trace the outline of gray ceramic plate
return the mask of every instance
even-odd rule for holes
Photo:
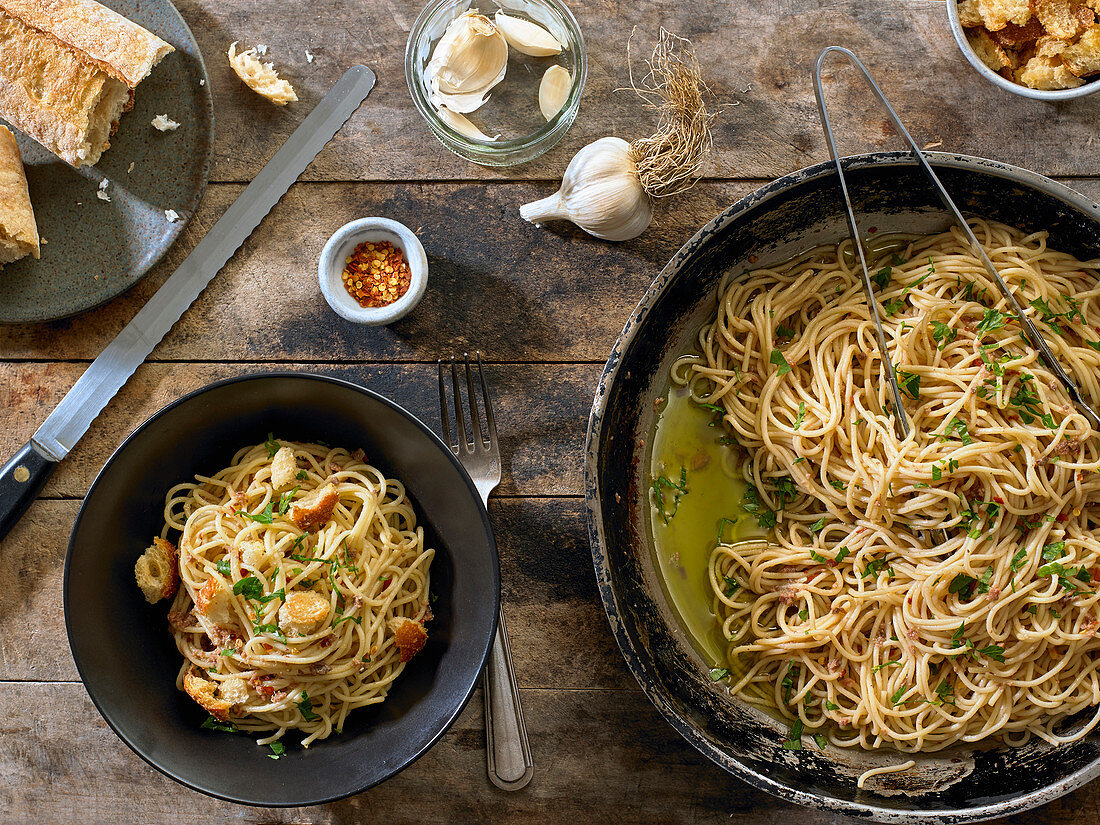
[[[0,270],[0,323],[35,322],[64,318],[102,304],[134,285],[165,255],[197,208],[207,183],[212,157],[214,130],[210,85],[195,36],[169,0],[101,0],[104,4],[149,29],[175,48],[138,87],[133,110],[123,116],[110,148],[96,166],[77,171],[16,130],[26,169],[39,233],[45,240],[40,261],[27,257]],[[175,132],[158,132],[149,123],[158,114],[165,114],[182,125]],[[107,203],[96,196],[102,178],[109,179]],[[164,213],[172,208],[181,218],[170,224]]]

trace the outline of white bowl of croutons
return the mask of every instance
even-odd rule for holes
[[[1028,0],[948,0],[947,7],[952,31],[961,51],[973,67],[989,81],[1011,93],[1037,100],[1055,101],[1081,97],[1100,90],[1100,21],[1091,7],[1080,0],[1046,0],[1037,4]]]

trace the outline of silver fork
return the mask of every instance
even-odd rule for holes
[[[498,620],[498,630],[493,642],[483,684],[488,776],[497,787],[506,790],[519,790],[530,782],[534,770],[503,612],[501,609]],[[454,357],[449,360],[454,418],[457,425],[457,437],[452,439],[446,388],[447,367],[442,360],[438,360],[441,421],[444,440],[466,469],[487,508],[489,494],[499,485],[501,478],[501,459],[496,424],[481,364],[481,352],[476,352],[476,370],[487,431],[483,429],[476,399],[478,395],[468,353],[464,354],[467,395],[471,421],[469,428],[463,408],[459,366]]]

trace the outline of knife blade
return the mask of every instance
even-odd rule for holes
[[[345,73],[149,301],[89,367],[25,445],[0,470],[0,540],[10,531],[44,484],[51,472],[90,427],[91,423],[286,192],[374,88],[376,77],[369,68],[356,64]]]

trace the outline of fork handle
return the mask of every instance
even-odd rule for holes
[[[488,775],[493,784],[504,790],[514,791],[525,787],[533,777],[534,768],[523,716],[521,700],[515,676],[503,611],[500,611],[498,622],[498,630],[493,642],[483,686],[485,714],[487,765]]]

